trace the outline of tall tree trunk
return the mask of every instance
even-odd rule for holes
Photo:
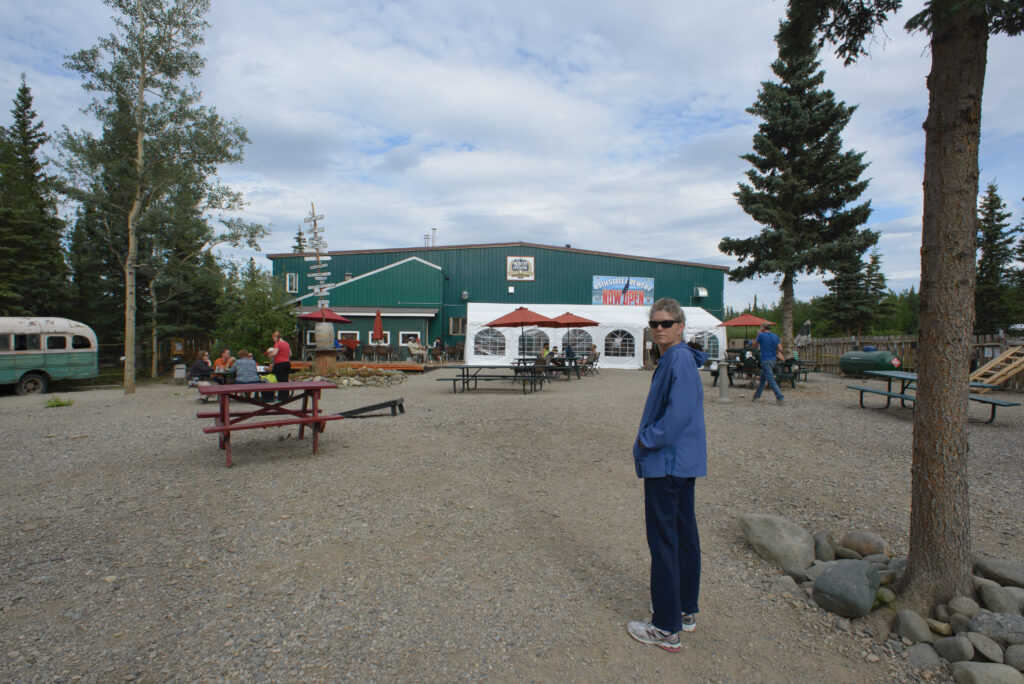
[[[135,393],[136,360],[135,355],[136,295],[137,247],[137,224],[138,208],[141,203],[137,196],[128,217],[128,246],[126,258],[124,265],[125,279],[125,322],[124,345],[124,368],[123,383],[125,395]]]
[[[788,272],[784,274],[781,286],[782,300],[782,316],[780,336],[783,344],[783,352],[788,358],[792,356],[793,350],[793,320],[794,298],[794,285],[795,277],[793,273]]]
[[[154,379],[158,378],[158,334],[157,327],[158,305],[156,295],[156,278],[152,278],[149,283],[149,287],[151,307],[151,360],[150,377]]]
[[[981,107],[987,55],[987,23],[984,9],[950,10],[955,0],[933,2],[932,69],[928,78],[929,110],[924,126],[926,133],[920,312],[921,326],[918,361],[919,387],[914,416],[910,550],[903,596],[909,606],[925,612],[936,602],[972,592],[967,467],[967,411],[969,343],[972,329]]]
[[[144,123],[145,87],[147,82],[146,73],[143,68],[136,85],[134,112],[136,130],[135,191],[132,205],[127,218],[127,228],[128,246],[125,264],[125,360],[123,381],[125,394],[131,394],[135,392],[136,361],[135,354],[136,298],[136,278],[138,255],[138,222],[142,211],[143,193],[142,185],[144,157]],[[136,5],[136,28],[141,32],[143,24],[143,5],[139,1]]]

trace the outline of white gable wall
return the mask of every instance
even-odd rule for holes
[[[625,368],[638,369],[642,367],[644,330],[647,326],[649,307],[593,305],[469,303],[467,307],[467,321],[465,359],[467,365],[512,364],[516,356],[521,328],[494,328],[504,336],[506,353],[503,357],[476,354],[474,342],[476,334],[485,329],[487,323],[513,311],[520,305],[550,318],[569,312],[578,316],[599,322],[599,326],[583,328],[591,335],[600,355],[600,368]],[[718,327],[721,321],[702,308],[696,307],[683,307],[687,325],[684,332],[684,339],[688,341],[697,333],[712,334],[718,339],[720,349],[724,350],[726,345],[725,328]],[[625,330],[634,336],[636,352],[634,357],[612,357],[605,354],[604,343],[607,335],[616,330]],[[555,346],[562,347],[561,340],[567,329],[539,328],[547,334]],[[586,354],[587,350],[576,350],[578,354]],[[537,326],[526,326],[527,331]]]

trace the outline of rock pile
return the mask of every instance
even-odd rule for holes
[[[309,379],[320,381],[327,381],[336,383],[341,387],[360,387],[364,386],[379,387],[388,387],[406,382],[407,378],[406,374],[399,370],[375,369],[364,367],[360,368],[344,368],[324,376],[318,375]]]
[[[976,563],[974,583],[978,599],[960,595],[935,607],[933,618],[927,618],[907,609],[897,612],[889,639],[894,653],[903,653],[920,668],[931,668],[950,662],[956,682],[980,684],[1024,684],[1024,562],[989,558]],[[884,539],[869,531],[848,532],[837,543],[829,530],[810,534],[799,525],[778,516],[750,514],[740,517],[740,524],[749,543],[762,557],[778,566],[785,573],[770,587],[773,593],[809,601],[846,619],[865,617],[872,609],[896,601],[896,594],[888,586],[898,579],[906,567],[906,558],[893,556]]]

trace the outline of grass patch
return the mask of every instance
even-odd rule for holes
[[[44,404],[45,408],[53,408],[64,407],[73,405],[73,399],[62,399],[58,397],[54,396],[46,400]]]

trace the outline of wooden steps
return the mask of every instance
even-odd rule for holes
[[[1000,385],[1012,377],[1024,371],[1024,346],[1013,346],[972,373],[969,379],[973,382],[981,382],[994,385]],[[978,388],[976,393],[986,393],[991,390],[987,388]]]

